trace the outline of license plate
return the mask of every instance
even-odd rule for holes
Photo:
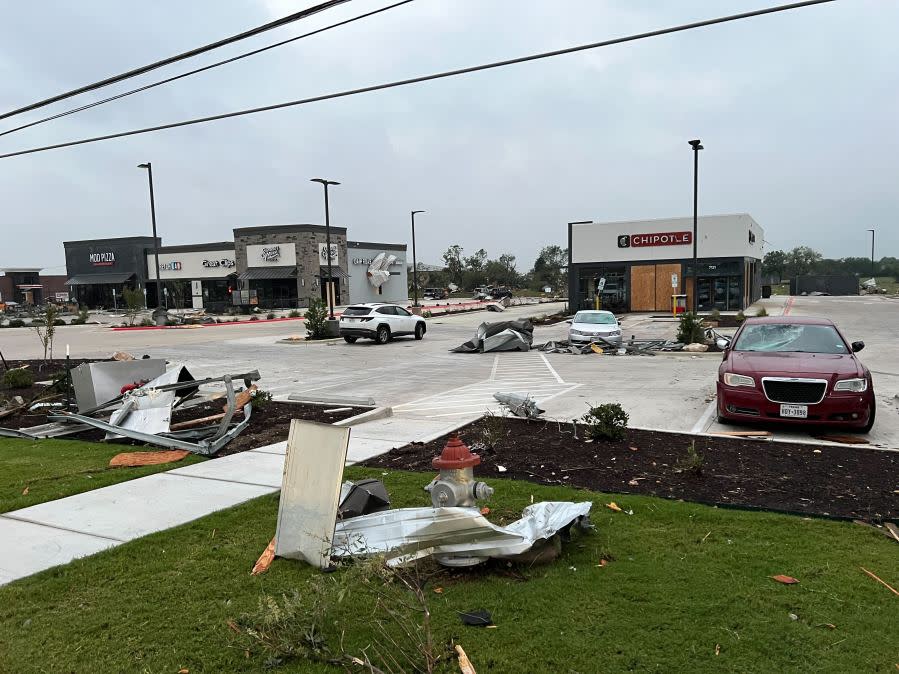
[[[797,418],[808,418],[808,405],[788,404],[782,404],[780,407],[780,417]]]

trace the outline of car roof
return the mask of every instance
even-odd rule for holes
[[[750,317],[745,320],[745,324],[792,324],[821,325],[835,325],[832,320],[824,317],[800,316],[770,316],[766,317]]]
[[[354,304],[347,307],[348,308],[374,308],[391,305],[392,306],[399,306],[389,303],[374,302],[370,303],[364,303]]]
[[[580,314],[601,314],[614,315],[613,312],[606,310],[580,310],[575,313]]]

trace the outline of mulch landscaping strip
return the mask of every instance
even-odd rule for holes
[[[723,506],[872,521],[898,520],[899,508],[899,453],[856,446],[841,446],[786,443],[739,438],[698,436],[629,429],[623,442],[585,442],[585,428],[579,425],[575,439],[572,424],[505,418],[502,436],[492,450],[484,446],[484,419],[463,427],[458,434],[483,460],[474,473],[479,480],[516,479],[551,485],[565,485],[603,492],[641,494]],[[442,451],[446,437],[424,444],[411,444],[365,462],[365,466],[434,472],[430,461]],[[688,447],[693,443],[701,459],[701,472],[686,468]]]

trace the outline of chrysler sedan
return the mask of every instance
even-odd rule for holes
[[[875,418],[875,399],[871,373],[854,355],[864,348],[864,342],[849,343],[829,319],[804,317],[748,318],[729,342],[721,340],[718,344],[726,349],[719,370],[717,389],[717,408],[719,422],[773,421],[826,426],[835,426],[866,432],[872,428]]]

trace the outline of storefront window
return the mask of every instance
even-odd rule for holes
[[[627,310],[627,278],[625,266],[580,269],[579,271],[577,305],[577,309],[594,309],[598,308],[607,309],[614,312],[622,312]],[[603,288],[599,289],[600,279],[606,279]]]

